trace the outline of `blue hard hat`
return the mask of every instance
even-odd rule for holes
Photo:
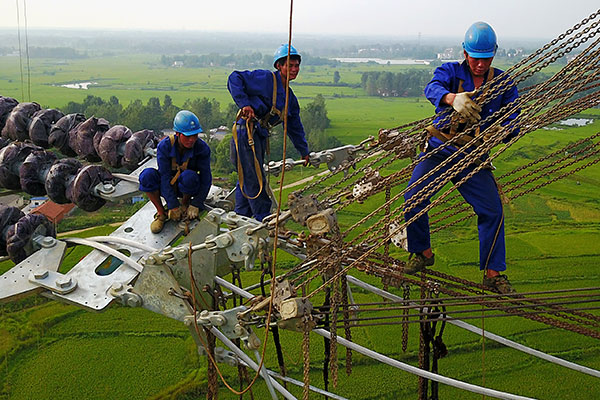
[[[173,126],[173,131],[181,133],[185,136],[190,136],[204,132],[201,126],[198,118],[195,114],[187,110],[183,110],[178,112],[174,119]]]
[[[288,56],[288,44],[282,44],[276,51],[274,55],[273,62],[274,67],[276,67],[276,65],[277,61]],[[301,61],[301,56],[293,46],[291,46],[290,51],[290,56],[297,56]]]
[[[494,56],[498,47],[496,34],[490,25],[484,22],[479,21],[470,26],[465,35],[463,44],[463,48],[471,58],[489,58]]]

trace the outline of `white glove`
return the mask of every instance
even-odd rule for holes
[[[455,110],[469,122],[474,123],[481,119],[479,112],[481,111],[481,107],[470,98],[474,95],[475,91],[470,92],[465,92],[457,93],[452,103],[453,110]]]
[[[187,209],[186,215],[188,220],[192,220],[198,217],[199,213],[199,208],[192,205],[189,205],[189,206]]]

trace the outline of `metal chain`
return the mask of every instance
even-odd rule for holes
[[[343,305],[344,327],[345,335],[345,339],[352,342],[352,336],[350,324],[348,320],[350,316],[348,292],[348,284],[346,275],[342,275],[341,280],[341,288]],[[346,347],[346,373],[349,377],[352,371],[352,352],[350,348]]]
[[[303,391],[303,400],[308,400],[310,391],[310,330],[311,332],[310,323],[311,319],[309,314],[306,310],[303,319],[303,325],[304,329],[303,334],[302,348],[303,352],[303,384],[304,382]]]
[[[210,360],[207,360],[207,370],[208,390],[206,396],[207,399],[218,400],[218,380],[216,368]],[[210,352],[214,356],[216,338],[211,332],[206,329],[204,329],[206,336],[208,345],[206,350]]]
[[[402,352],[406,352],[408,345],[408,324],[402,324]],[[405,301],[402,305],[409,305],[410,291],[410,285],[404,283],[403,288],[403,298]],[[408,321],[409,308],[403,311],[403,320],[404,322]]]
[[[338,368],[337,345],[337,314],[339,309],[340,299],[339,281],[335,280],[332,284],[333,288],[330,305],[331,314],[330,337],[330,370],[333,386],[337,388],[338,380]]]
[[[590,104],[592,96],[583,101],[576,101],[564,106],[555,107],[538,117],[530,117],[530,121],[526,121],[526,116],[540,114],[544,107],[550,105],[550,99],[563,98],[571,95],[577,90],[585,87],[591,80],[596,79],[594,74],[585,75],[588,69],[581,68],[596,52],[586,55],[587,49],[565,68],[544,84],[536,87],[519,101],[507,105],[492,115],[491,119],[497,119],[505,115],[509,115],[521,107],[524,111],[521,120],[513,124],[513,128],[521,126],[521,132],[490,157],[490,161],[501,153],[518,139],[538,126],[551,119],[555,119],[566,113],[571,112],[574,108],[583,107]],[[439,176],[419,192],[419,196],[414,197],[412,204],[406,204],[403,210],[391,213],[391,204],[402,197],[408,188],[401,192],[392,199],[386,192],[386,203],[345,231],[344,236],[363,224],[371,218],[383,211],[386,218],[366,229],[350,242],[341,245],[336,251],[330,254],[334,257],[338,257],[337,261],[341,261],[347,251],[354,245],[362,243],[369,243],[369,247],[359,257],[343,268],[316,290],[310,293],[308,297],[312,296],[326,286],[332,284],[337,285],[336,280],[353,266],[360,268],[365,262],[368,256],[372,256],[375,251],[379,246],[371,245],[373,239],[386,243],[395,232],[387,232],[386,225],[392,217],[398,219],[425,198],[429,197],[449,180],[460,173],[471,161],[488,152],[498,139],[492,138],[493,142],[489,145],[480,146],[476,151],[465,156],[461,166],[457,164]],[[586,37],[581,38],[583,34],[598,26],[598,21],[561,45],[552,52],[556,54],[551,58],[548,54],[540,60],[535,61],[532,65],[539,65],[536,69],[529,68],[529,72],[519,74],[515,81],[520,81],[540,70],[550,63],[563,56],[587,41],[598,32],[593,32]],[[399,229],[401,229],[447,198],[448,191],[429,206],[404,223]],[[481,165],[475,168],[455,185],[454,189],[459,186],[481,169]],[[507,82],[499,86],[496,90],[497,94],[511,86]],[[306,285],[318,274],[310,276],[308,272],[303,275],[308,280],[301,284]],[[382,156],[368,163],[369,167],[383,161]],[[348,181],[361,172],[357,171],[344,178],[342,182]],[[368,193],[365,198],[380,190],[382,181],[375,185],[376,190]],[[574,173],[588,166],[593,165],[595,160],[568,173]],[[340,204],[338,210],[355,201],[353,198]],[[542,168],[546,170],[562,161],[556,161]],[[393,157],[385,162],[386,166],[395,161]],[[319,265],[315,265],[310,274],[317,270]],[[336,182],[331,188],[339,186],[341,182]],[[421,183],[417,181],[413,184],[414,188]],[[385,255],[389,254],[389,250],[384,249]],[[429,176],[423,176],[422,181],[429,178]],[[443,168],[445,164],[440,164],[439,169]],[[554,84],[560,80],[562,85]],[[319,194],[325,194],[329,188]],[[486,92],[488,96],[495,93]],[[459,209],[454,215],[463,211]],[[536,174],[531,172],[525,176]],[[545,185],[537,185],[537,189]],[[387,183],[393,179],[397,176],[393,176]],[[325,261],[320,261],[316,264],[321,264]],[[545,58],[547,62],[540,62]],[[533,101],[533,105],[528,103]],[[561,178],[557,177],[553,181]]]
[[[390,216],[391,206],[389,203],[391,195],[391,186],[388,184],[385,189],[385,200],[387,205],[385,209],[385,219],[386,219],[385,223],[388,227],[390,224]],[[384,254],[385,256],[389,256],[389,250],[390,242],[386,241],[384,245]]]
[[[523,317],[552,326],[600,339],[600,332],[594,331],[565,321],[561,321],[554,318],[533,314],[525,314]],[[430,279],[426,280],[423,273],[421,281],[408,278],[397,272],[396,271],[394,279],[402,280],[420,287],[424,290],[433,287],[440,292],[448,295],[458,297],[463,295],[459,292],[455,291],[448,288],[448,284],[442,281],[435,282]],[[427,270],[427,274],[464,284],[460,289],[477,294],[486,289],[483,285],[442,273],[438,271]],[[474,300],[472,303],[481,304],[487,307],[513,314],[519,314],[520,311],[500,306],[492,302],[484,300]],[[372,266],[367,263],[362,263],[359,269],[363,272],[377,276],[381,276],[382,272],[381,265]],[[562,312],[544,311],[553,313],[557,316],[575,321],[581,323],[589,324],[589,322],[575,318]],[[524,301],[535,302],[535,300],[523,298],[517,296],[513,304],[520,305]],[[568,309],[564,312],[570,312]]]

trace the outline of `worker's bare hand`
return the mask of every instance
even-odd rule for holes
[[[252,107],[250,106],[246,106],[242,108],[242,117],[247,120],[251,120],[255,118],[255,113]]]
[[[168,216],[169,220],[178,221],[180,220],[182,216],[182,212],[181,207],[175,207],[177,208],[169,209],[168,212]]]
[[[303,166],[305,166],[305,167],[309,165],[309,161],[310,161],[309,155],[307,155],[301,158],[305,161],[304,162]]]
[[[454,110],[455,110],[469,122],[474,123],[481,119],[480,113],[482,108],[470,98],[474,95],[475,91],[471,92],[465,92],[457,93],[452,102],[452,106]]]

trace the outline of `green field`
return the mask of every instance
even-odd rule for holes
[[[197,357],[196,347],[184,325],[148,311],[115,305],[102,313],[91,313],[37,296],[14,303],[0,305],[0,399],[147,399],[204,399],[206,359]],[[518,292],[600,286],[600,169],[597,165],[514,201],[506,207],[506,224],[508,273]],[[157,56],[135,55],[127,58],[95,58],[65,62],[32,59],[31,98],[46,107],[60,107],[71,101],[81,102],[88,94],[103,97],[117,96],[123,105],[136,99],[170,96],[179,107],[185,100],[200,97],[216,98],[223,106],[231,102],[224,83],[230,70],[223,68],[206,69],[162,68]],[[550,399],[600,399],[598,379],[520,353],[449,325],[443,337],[450,354],[440,361],[439,373],[460,380],[533,398]],[[325,96],[331,125],[327,132],[353,145],[382,128],[390,128],[432,115],[433,107],[423,98],[375,98],[365,96],[362,89],[304,84],[292,86],[302,105],[318,94]],[[594,369],[600,369],[600,341],[518,317],[485,319],[485,329],[531,347]],[[351,399],[416,399],[417,381],[414,376],[356,354],[352,358],[353,374],[345,376],[345,351],[339,347],[339,385],[334,392]],[[433,237],[437,270],[479,282],[477,228],[473,219]],[[539,130],[523,138],[495,162],[498,175],[600,130],[599,109],[585,111],[585,116],[596,117],[594,124],[557,131]],[[399,326],[354,329],[353,341],[411,365],[418,364],[418,327],[411,325],[407,353],[401,351],[401,332]],[[0,57],[0,94],[22,100],[18,58]],[[302,381],[301,334],[285,331],[282,338],[288,375]],[[311,338],[311,383],[322,388],[323,339],[313,334]],[[341,227],[347,227],[368,210],[375,208],[383,198],[376,196],[362,204],[355,204],[338,214]],[[297,83],[331,82],[335,69],[304,66]],[[406,66],[361,66],[337,68],[344,83],[359,83],[362,71],[378,69],[400,70]],[[440,399],[478,399],[482,396],[441,385]],[[286,174],[284,185],[312,175],[315,171],[303,167]],[[61,88],[52,85],[95,80],[100,85],[87,90]],[[75,263],[89,250],[77,248],[64,259],[67,266]],[[269,340],[266,365],[277,371],[274,344]],[[222,365],[224,376],[238,388],[237,369]],[[255,399],[269,398],[264,383],[259,379],[254,389]],[[356,302],[379,301],[364,291],[354,291]],[[89,236],[109,233],[114,228],[102,226],[79,235]],[[259,280],[257,271],[242,275],[245,286]],[[238,399],[222,385],[219,398]],[[360,273],[352,274],[380,287],[378,280]],[[295,262],[290,256],[280,256],[281,265]],[[10,262],[0,263],[0,274],[12,267]],[[301,398],[301,388],[290,387],[293,394]],[[469,320],[473,324],[481,327],[481,320]]]

